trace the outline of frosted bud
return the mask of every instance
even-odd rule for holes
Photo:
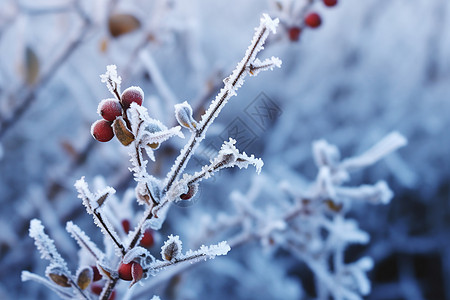
[[[178,104],[175,105],[175,116],[177,120],[180,125],[193,131],[196,129],[197,123],[193,118],[193,111],[190,105],[185,101],[184,103]]]
[[[147,129],[150,133],[154,133],[159,132],[163,130],[158,123],[154,122],[152,122],[148,124]],[[149,143],[148,146],[154,150],[158,149],[160,145],[160,143],[155,142],[153,143]]]
[[[189,200],[197,193],[198,189],[198,184],[194,183],[190,184],[189,184],[187,188],[187,192],[180,195],[179,198],[182,200]]]
[[[179,239],[179,236],[175,236],[171,235],[167,238],[169,238],[164,244],[161,248],[161,255],[164,260],[169,261],[174,261],[180,255],[182,248],[182,243]]]

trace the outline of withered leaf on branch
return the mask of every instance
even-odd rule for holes
[[[110,34],[114,37],[118,37],[122,35],[126,34],[140,28],[141,24],[139,20],[134,16],[129,14],[112,14],[109,18],[108,22],[108,26]]]
[[[113,124],[113,129],[116,136],[119,141],[125,146],[127,146],[133,142],[135,138],[133,134],[127,127],[125,122],[122,117],[118,117],[120,118],[116,118]]]
[[[77,279],[77,285],[83,290],[85,290],[93,280],[93,272],[91,268],[83,268],[79,273]]]
[[[53,273],[49,273],[48,275],[53,282],[60,286],[65,287],[71,287],[70,281],[69,281],[68,277],[62,274]]]

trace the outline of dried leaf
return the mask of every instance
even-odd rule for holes
[[[36,54],[31,47],[27,46],[25,50],[25,80],[28,85],[32,85],[36,83],[39,76],[40,68],[39,60]]]
[[[92,268],[88,267],[86,267],[79,272],[77,279],[77,285],[83,290],[85,290],[93,280],[93,273]]]
[[[125,146],[127,146],[133,142],[135,138],[132,132],[128,129],[124,120],[120,117],[117,117],[113,124],[113,129],[116,136],[119,141]]]
[[[53,282],[60,286],[65,287],[71,287],[70,281],[69,281],[68,277],[62,274],[53,273],[49,273],[48,275]]]
[[[113,14],[109,17],[108,24],[109,30],[111,35],[114,37],[118,37],[124,34],[126,34],[140,28],[141,24],[139,20],[135,17],[133,15],[127,14]]]

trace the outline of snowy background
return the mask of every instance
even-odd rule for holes
[[[369,275],[373,289],[367,299],[450,299],[450,27],[450,2],[445,0],[341,0],[335,8],[327,8],[318,0],[309,9],[322,15],[323,23],[318,29],[304,29],[298,41],[289,41],[287,28],[303,21],[285,16],[276,36],[271,36],[262,57],[279,56],[283,61],[282,68],[249,79],[211,128],[197,159],[208,161],[207,147],[218,147],[231,126],[247,129],[242,139],[236,137],[241,149],[264,159],[263,175],[277,182],[284,180],[314,180],[316,173],[311,146],[313,140],[324,139],[340,148],[342,157],[360,154],[393,130],[408,138],[408,145],[352,178],[351,185],[386,180],[396,195],[387,206],[355,205],[349,213],[371,237],[369,244],[348,249],[348,262],[367,255],[373,258],[375,265]],[[97,119],[96,109],[99,101],[111,96],[99,78],[108,64],[116,64],[123,79],[123,86],[140,85],[146,94],[144,104],[152,115],[167,124],[173,122],[173,104],[184,101],[201,108],[212,100],[226,77],[242,57],[263,11],[277,17],[271,1],[245,1],[143,1],[62,1],[51,0],[16,1],[0,0],[0,205],[0,299],[52,299],[55,295],[38,284],[19,281],[22,269],[42,274],[45,268],[28,235],[29,219],[40,218],[68,262],[76,263],[76,245],[64,231],[64,224],[72,219],[96,240],[101,242],[101,236],[77,198],[73,183],[83,175],[91,182],[98,174],[121,195],[134,185],[126,149],[115,140],[99,144],[89,135],[90,124]],[[255,241],[232,250],[229,255],[193,267],[159,285],[154,292],[164,299],[310,299],[317,295],[311,273],[305,265],[282,251],[269,254]],[[201,228],[200,215],[216,216],[219,211],[228,211],[231,191],[247,192],[255,170],[229,170],[202,184],[196,204],[186,207],[173,207],[161,232],[163,239],[171,232],[192,240]],[[184,141],[175,139],[156,153],[157,163],[151,165],[153,175],[164,176]],[[249,112],[262,97],[274,106],[273,115],[263,124]],[[126,14],[120,26],[135,29],[117,37],[108,21],[116,13]],[[193,159],[189,167],[198,167]],[[153,250],[158,254],[160,243]]]

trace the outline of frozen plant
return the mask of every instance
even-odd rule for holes
[[[373,184],[366,184],[354,187],[344,185],[349,181],[351,173],[366,168],[407,143],[406,138],[394,131],[361,155],[341,160],[339,149],[323,140],[316,141],[313,145],[314,160],[319,172],[314,182],[309,184],[302,184],[303,180],[294,176],[283,179],[267,174],[255,177],[249,190],[244,194],[234,191],[231,196],[236,212],[232,214],[220,213],[216,221],[211,222],[211,218],[205,218],[202,227],[206,230],[199,235],[201,240],[221,237],[228,232],[234,232],[233,236],[228,238],[231,247],[235,247],[253,240],[259,240],[264,247],[274,253],[278,249],[283,249],[299,260],[305,263],[315,276],[315,287],[318,299],[337,299],[360,300],[370,292],[371,286],[366,274],[373,266],[373,260],[369,257],[364,257],[354,262],[348,262],[344,260],[346,249],[353,244],[368,244],[370,236],[358,227],[358,222],[346,216],[353,205],[370,204],[376,205],[388,204],[394,195],[384,180]],[[236,228],[240,228],[236,234]]]
[[[262,160],[240,152],[236,147],[233,139],[224,142],[216,157],[210,163],[193,174],[185,174],[184,170],[193,153],[205,137],[208,127],[212,124],[228,101],[242,85],[247,74],[256,75],[262,71],[281,66],[281,61],[274,57],[261,61],[256,56],[261,51],[270,32],[275,33],[279,21],[264,14],[247,51],[231,75],[224,79],[224,86],[197,123],[192,116],[193,110],[187,102],[175,105],[175,116],[180,125],[188,129],[192,135],[180,153],[165,179],[156,178],[148,173],[145,153],[151,160],[155,160],[154,151],[158,149],[160,144],[172,137],[184,137],[180,126],[168,128],[159,121],[150,117],[146,108],[142,106],[144,94],[139,87],[130,87],[121,92],[121,79],[115,65],[108,66],[106,73],[100,76],[114,97],[100,102],[98,112],[104,118],[93,123],[91,133],[96,140],[106,142],[115,137],[130,150],[131,171],[136,181],[135,196],[139,204],[145,206],[142,212],[130,213],[130,207],[123,209],[124,205],[116,199],[114,188],[105,187],[93,193],[83,177],[74,184],[85,207],[105,236],[105,250],[101,250],[78,226],[71,222],[67,223],[66,229],[81,247],[78,270],[74,275],[56,248],[52,239],[46,235],[41,221],[35,219],[31,221],[30,233],[43,257],[51,262],[46,271],[46,278],[24,271],[21,280],[34,280],[49,287],[64,299],[91,299],[97,296],[104,300],[113,298],[115,293],[126,294],[115,288],[120,280],[131,281],[130,287],[168,267],[188,262],[192,263],[225,255],[231,250],[226,240],[211,246],[202,246],[197,250],[182,251],[182,243],[178,236],[170,235],[161,248],[161,259],[157,259],[142,245],[148,231],[160,229],[171,203],[179,201],[188,201],[194,196],[200,181],[208,178],[221,169],[233,167],[246,168],[250,165],[254,165],[259,173],[263,164]]]
[[[338,4],[338,0],[271,0],[269,3],[272,13],[279,18],[282,25],[287,34],[287,36],[291,42],[297,42],[305,28],[314,29],[320,27],[322,23],[322,19],[321,15],[312,9],[312,8],[316,2],[321,2],[322,5],[328,8],[336,6]]]

